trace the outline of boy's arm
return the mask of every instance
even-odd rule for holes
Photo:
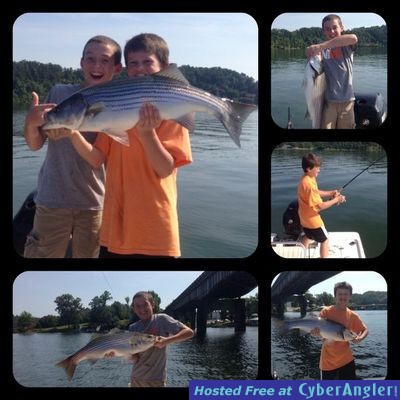
[[[161,122],[161,118],[157,109],[151,103],[146,103],[140,108],[139,115],[139,120],[136,125],[137,131],[137,136],[144,148],[152,166],[157,175],[161,178],[164,178],[170,175],[173,171],[175,167],[175,163],[171,154],[164,148],[157,135],[155,129],[158,128]]]
[[[105,155],[98,149],[90,143],[83,137],[79,131],[75,130],[71,130],[69,137],[73,146],[83,159],[85,159],[91,166],[95,168],[99,168],[105,161]]]
[[[185,325],[184,325],[182,329],[176,334],[171,336],[165,337],[159,337],[157,341],[155,342],[154,347],[161,348],[165,347],[165,346],[173,343],[187,340],[193,337],[194,333],[192,329]]]
[[[27,144],[30,149],[34,151],[41,149],[46,139],[46,135],[42,132],[40,128],[46,121],[44,118],[44,114],[56,105],[52,103],[44,104],[39,105],[39,96],[34,92],[32,93],[33,99],[32,97],[31,107],[27,114],[25,118],[24,131],[24,136]]]
[[[346,200],[345,196],[340,194],[332,199],[321,203],[317,205],[318,210],[321,211],[325,210],[336,204],[340,204],[345,202]]]
[[[339,195],[341,193],[337,190],[331,190],[329,191],[319,190],[319,195],[322,197],[335,197]]]
[[[316,55],[320,53],[324,49],[340,47],[348,46],[357,44],[358,40],[357,36],[354,34],[346,34],[334,38],[324,42],[318,44],[312,45],[306,48],[306,57],[311,57]]]

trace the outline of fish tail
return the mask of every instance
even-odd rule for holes
[[[250,113],[256,109],[256,106],[250,104],[238,103],[228,99],[222,99],[228,108],[228,112],[223,112],[219,117],[219,118],[227,130],[230,136],[239,148],[240,146],[240,137],[242,129],[242,123],[246,120]]]
[[[56,364],[57,367],[63,367],[67,375],[69,381],[71,381],[73,377],[76,366],[76,365],[73,361],[73,356],[71,356],[63,360]]]

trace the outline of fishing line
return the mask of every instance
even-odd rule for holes
[[[343,191],[343,189],[356,179],[359,176],[364,172],[370,168],[373,165],[382,159],[386,157],[386,153],[385,155],[377,159],[369,165],[356,175],[350,180],[346,183],[338,190],[339,192]]]
[[[114,298],[115,298],[113,292],[113,290],[106,276],[104,271],[101,272],[110,289],[111,293],[111,294],[113,297]]]

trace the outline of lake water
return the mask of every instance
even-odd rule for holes
[[[279,324],[280,320],[272,317],[271,322],[271,370],[276,372],[280,379],[319,379],[320,375],[319,366],[319,361],[321,346],[321,340],[308,334],[304,335],[299,335],[298,330],[294,330],[287,334],[282,334]],[[356,365],[356,372],[358,377],[363,379],[368,378],[373,378],[386,377],[387,371],[387,363],[388,353],[387,312],[378,310],[370,311],[366,311],[358,310],[357,313],[366,325],[369,331],[367,338],[359,344],[351,344],[352,349]],[[299,318],[301,313],[285,312],[285,318]]]
[[[178,206],[180,225],[182,256],[190,258],[223,258],[246,257],[255,251],[258,241],[258,111],[252,113],[244,124],[241,139],[241,148],[237,147],[230,138],[221,123],[211,116],[200,113],[196,115],[196,132],[190,136],[194,163],[179,169],[178,174],[178,189],[179,195]],[[29,150],[22,135],[22,131],[25,113],[18,112],[13,114],[13,214],[17,212],[28,194],[36,187],[37,177],[46,152],[46,146],[35,153]]]
[[[86,361],[81,362],[76,368],[73,380],[69,382],[63,369],[55,366],[56,363],[72,354],[85,345],[90,340],[91,335],[87,333],[72,334],[53,333],[43,334],[13,334],[13,373],[15,378],[21,385],[29,387],[128,387],[132,365],[117,358],[100,360],[92,365]],[[258,371],[258,327],[247,327],[245,332],[235,333],[233,328],[208,328],[206,337],[202,340],[195,338],[168,346],[168,356],[167,377],[168,386],[187,387],[190,379],[256,379]]]
[[[288,51],[278,50],[274,50],[272,54],[271,71],[271,113],[273,121],[280,127],[286,128],[288,119],[288,108],[290,105],[293,127],[296,129],[304,129],[311,128],[311,120],[305,117],[306,111],[306,107],[304,91],[302,85],[306,62],[303,50]],[[359,48],[354,56],[353,78],[353,82],[355,93],[381,93],[386,104],[387,101],[387,54],[383,53],[381,49]]]
[[[377,257],[385,250],[387,241],[387,162],[385,157],[369,168],[346,187],[343,192],[346,197],[346,203],[340,206],[334,206],[321,212],[327,231],[354,231],[360,234],[364,249],[367,257]],[[271,164],[271,232],[283,234],[282,216],[290,202],[296,199],[298,182],[303,173],[301,166],[301,158],[310,150],[273,150]],[[324,190],[338,189],[345,184],[374,161],[385,154],[382,148],[382,152],[350,151],[333,151],[320,148],[314,151],[317,155],[322,157],[323,163],[317,179],[319,189]]]

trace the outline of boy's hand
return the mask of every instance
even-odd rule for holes
[[[153,104],[149,103],[144,103],[141,107],[139,111],[139,120],[136,126],[138,130],[140,136],[143,136],[156,129],[160,126],[161,122],[161,118],[158,110]]]
[[[310,332],[311,335],[317,337],[322,338],[322,336],[320,332],[320,328],[317,327],[317,328],[312,329]]]
[[[56,129],[42,130],[43,133],[51,140],[58,140],[64,138],[69,137],[73,135],[74,131],[66,128],[60,128]]]
[[[36,92],[32,92],[32,100],[30,109],[27,114],[25,120],[25,124],[31,127],[35,127],[37,128],[44,124],[47,121],[44,117],[45,113],[49,111],[57,105],[53,103],[39,104],[39,97]]]
[[[312,45],[306,48],[306,57],[309,58],[313,56],[314,56],[318,55],[321,51],[322,50],[319,44],[314,44],[316,45]]]
[[[336,197],[338,198],[338,203],[336,204],[341,204],[345,202],[346,202],[346,197],[344,195],[340,194]]]
[[[165,347],[168,343],[168,339],[165,337],[159,336],[154,344],[154,347],[158,348],[162,349],[161,348]]]

